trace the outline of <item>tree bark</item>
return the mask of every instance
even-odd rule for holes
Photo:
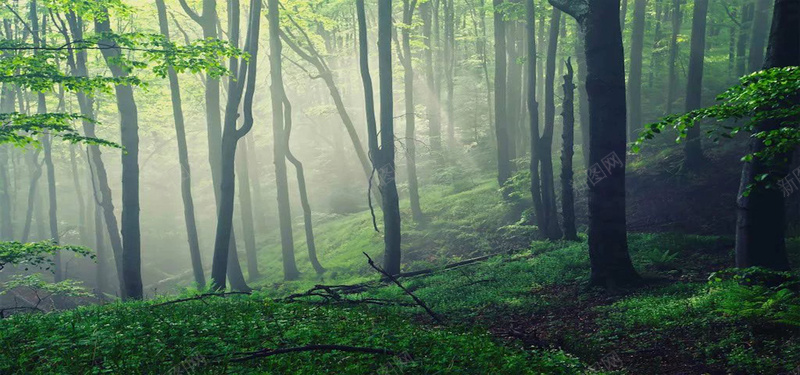
[[[666,114],[672,114],[674,102],[676,101],[678,87],[677,74],[678,40],[682,22],[682,14],[681,5],[683,0],[673,0],[672,9],[672,33],[670,41],[670,45],[668,63],[668,89],[666,103]]]
[[[285,280],[293,280],[299,277],[299,272],[296,267],[290,208],[286,162],[287,146],[287,141],[285,129],[284,107],[285,93],[283,84],[281,60],[281,51],[282,47],[280,38],[279,9],[279,0],[269,0],[269,10],[270,60],[272,108],[273,112],[274,163],[276,174],[278,209],[284,276]]]
[[[423,22],[423,35],[425,48],[424,52],[425,70],[425,77],[427,85],[427,115],[429,123],[429,140],[431,151],[436,154],[441,153],[441,125],[439,95],[439,88],[436,84],[436,78],[434,64],[433,51],[434,47],[433,40],[434,36],[433,33],[432,16],[434,11],[432,1],[428,1],[421,4],[419,8]]]
[[[181,168],[181,192],[184,208],[184,220],[186,226],[190,257],[195,281],[200,288],[205,287],[205,279],[200,250],[191,186],[191,169],[188,156],[188,148],[185,131],[185,127],[180,88],[177,74],[171,66],[168,70],[168,74],[178,150],[179,164]],[[162,35],[169,40],[169,28],[164,0],[155,0],[157,8],[160,30]]]
[[[562,234],[558,221],[553,164],[552,159],[552,148],[555,124],[555,94],[554,86],[561,13],[559,9],[554,7],[552,11],[548,40],[548,52],[545,70],[545,119],[544,130],[539,144],[538,157],[541,164],[541,174],[543,209],[544,218],[543,223],[544,227],[539,228],[547,238],[553,240],[561,238]]]
[[[529,117],[531,158],[530,159],[531,189],[531,193],[534,212],[536,223],[540,231],[546,227],[540,180],[539,163],[539,147],[540,139],[538,102],[536,101],[537,73],[537,61],[536,63],[537,50],[535,32],[535,21],[536,17],[534,0],[525,0],[527,41],[528,45],[527,51],[528,87],[527,105]]]
[[[569,59],[566,61],[567,72],[564,76],[564,81],[563,90],[564,96],[562,109],[563,123],[563,137],[561,161],[562,165],[561,181],[562,185],[562,207],[564,239],[575,242],[579,239],[577,233],[575,221],[573,180],[574,130],[574,91],[575,87],[573,83],[573,68]]]
[[[587,68],[586,84],[589,102],[591,134],[590,141],[589,193],[589,250],[591,270],[590,284],[610,288],[622,287],[637,283],[640,279],[633,266],[628,253],[626,227],[625,171],[626,149],[626,111],[624,69],[624,54],[621,29],[618,22],[608,22],[618,17],[619,0],[585,0],[581,1],[549,0],[552,4],[576,18],[584,33]]]
[[[118,110],[120,114],[121,130],[120,144],[125,150],[121,157],[122,163],[122,212],[121,216],[122,230],[122,268],[124,283],[122,290],[122,296],[124,300],[143,299],[141,271],[140,205],[139,196],[139,181],[138,148],[139,144],[138,125],[138,111],[131,86],[116,85],[115,90]],[[121,50],[117,44],[110,40],[101,39],[98,44],[101,48],[104,58],[113,76],[118,78],[127,77],[128,73],[113,62],[121,55]],[[108,16],[95,20],[95,28],[98,33],[107,33],[111,32]]]
[[[736,68],[737,77],[741,77],[747,73],[747,62],[748,58],[747,53],[748,36],[754,20],[754,5],[753,0],[742,0],[741,9],[741,17],[739,23],[739,34],[737,38],[736,57],[737,55]]]
[[[409,189],[409,197],[413,220],[418,223],[425,221],[421,208],[419,193],[416,163],[416,141],[415,137],[416,129],[415,107],[414,96],[414,77],[413,60],[411,54],[411,30],[414,10],[417,2],[416,0],[403,0],[403,21],[404,25],[402,31],[402,54],[400,54],[400,59],[404,69],[404,85],[405,117],[406,127],[405,131],[407,168]],[[450,122],[452,125],[452,118]]]
[[[506,25],[504,20],[504,16],[499,9],[505,0],[493,0],[494,7],[495,49],[495,81],[494,85],[495,95],[495,133],[497,146],[498,180],[500,187],[503,187],[510,178],[512,169],[508,143],[510,143],[506,113],[507,74],[506,41]]]
[[[790,270],[785,243],[785,233],[786,229],[784,197],[780,189],[768,187],[762,182],[756,182],[756,177],[765,174],[782,177],[786,175],[791,165],[791,155],[787,155],[785,160],[777,160],[769,164],[757,158],[744,164],[737,204],[736,261],[737,267],[748,267],[757,266],[780,270]],[[795,0],[775,0],[773,19],[764,66],[765,69],[800,65],[800,11],[800,3]],[[765,120],[755,126],[754,133],[771,131],[780,128],[785,119]],[[762,151],[766,147],[759,138],[750,137],[750,153]],[[744,194],[750,185],[754,185],[749,194]]]
[[[752,27],[752,31],[750,35],[750,46],[748,62],[748,71],[753,72],[758,70],[763,66],[764,60],[764,50],[769,31],[769,8],[772,0],[756,0]]]
[[[633,20],[630,50],[630,63],[628,84],[629,126],[629,141],[634,141],[639,137],[639,132],[643,129],[642,108],[642,77],[645,19],[647,4],[647,0],[635,0],[634,7]]]
[[[701,107],[702,95],[702,88],[705,48],[707,16],[708,8],[708,0],[695,0],[693,15],[692,26],[691,45],[687,78],[686,105],[686,113]],[[684,153],[685,157],[684,164],[684,168],[688,170],[696,170],[702,162],[703,156],[701,138],[701,129],[700,124],[695,124],[689,130],[685,142]]]

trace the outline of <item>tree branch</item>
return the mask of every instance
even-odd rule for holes
[[[200,25],[202,26],[203,22],[203,17],[202,17],[190,7],[186,1],[187,0],[179,0],[179,2],[181,6],[190,18]]]
[[[432,311],[425,303],[406,288],[394,277],[380,267],[375,264],[368,254],[364,252],[363,254],[367,257],[369,265],[394,283],[413,299],[418,306],[422,307],[438,324],[443,324],[443,321],[439,318],[437,314]]]
[[[589,0],[548,0],[551,5],[556,8],[572,16],[580,23],[583,19],[588,14],[589,10]]]

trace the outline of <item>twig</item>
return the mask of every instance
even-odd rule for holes
[[[407,294],[421,307],[439,324],[443,324],[443,322],[425,303],[406,288],[393,276],[388,273],[380,267],[375,264],[368,254],[364,252],[363,254],[367,257],[369,265],[376,270],[382,274],[387,278],[393,282]]]
[[[231,355],[241,357],[228,360],[216,360],[210,364],[219,364],[227,362],[233,362],[235,363],[282,354],[313,351],[336,351],[383,355],[400,355],[400,353],[391,350],[380,348],[359,347],[339,345],[306,345],[308,346],[274,349],[262,349],[257,351],[249,352],[234,353]]]
[[[491,254],[469,259],[463,261],[452,263],[440,268],[434,268],[402,273],[396,276],[398,277],[410,277],[433,273],[434,272],[442,270],[446,270],[486,260],[496,256],[505,254],[505,252]]]
[[[251,292],[226,292],[224,293],[209,293],[197,295],[192,297],[174,300],[169,301],[157,304],[151,306],[151,308],[156,307],[179,303],[184,302],[195,300],[203,300],[204,298],[217,296],[218,297],[224,297],[232,295],[251,295]]]

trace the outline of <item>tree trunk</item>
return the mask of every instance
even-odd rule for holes
[[[506,128],[509,140],[507,146],[509,159],[514,160],[519,156],[516,147],[516,140],[520,137],[519,130],[520,101],[522,88],[522,67],[518,62],[522,52],[518,44],[517,26],[516,22],[508,22],[506,25],[506,37],[507,61],[508,65],[506,83],[507,81],[506,108]]]
[[[562,154],[561,158],[562,166],[561,180],[562,186],[562,208],[564,239],[577,242],[578,238],[575,221],[573,180],[574,130],[574,98],[573,69],[569,59],[566,61],[567,71],[564,80],[563,91],[564,95],[562,111],[563,121],[563,135]]]
[[[561,13],[559,9],[554,7],[551,14],[551,20],[548,38],[548,52],[545,71],[545,121],[543,134],[539,144],[538,156],[541,164],[541,178],[544,221],[541,230],[546,238],[553,240],[562,238],[562,233],[558,221],[553,164],[552,159],[552,150],[555,122],[555,102],[554,85]]]
[[[236,172],[238,180],[239,200],[239,205],[242,211],[241,219],[247,259],[248,281],[254,281],[260,277],[258,266],[256,246],[253,201],[251,193],[251,183],[249,169],[250,162],[248,157],[249,149],[248,145],[246,141],[242,141],[238,146],[236,158]]]
[[[73,183],[76,194],[75,196],[78,206],[78,213],[79,217],[78,230],[81,244],[85,246],[90,246],[90,242],[88,238],[87,225],[87,220],[85,196],[80,181],[81,174],[79,172],[75,149],[76,145],[70,145],[69,150],[71,171],[73,176]]]
[[[236,149],[238,141],[249,132],[253,125],[252,108],[252,99],[255,83],[258,52],[257,36],[259,35],[260,23],[261,1],[255,0],[250,3],[250,13],[244,50],[250,55],[250,59],[240,62],[235,56],[229,59],[230,70],[237,79],[230,79],[222,134],[221,165],[219,177],[217,224],[212,265],[212,287],[217,290],[223,290],[226,286],[225,282],[226,276],[231,283],[231,287],[237,290],[250,291],[241,271],[233,228],[233,218],[235,194],[235,171]],[[229,42],[238,48],[240,28],[240,6],[238,0],[228,2],[229,28]],[[237,129],[238,112],[246,86],[248,91],[244,95],[244,123],[241,129]],[[279,38],[277,32],[274,37]]]
[[[590,131],[589,110],[588,95],[586,89],[586,72],[587,72],[583,33],[579,27],[576,33],[576,44],[577,74],[577,86],[579,106],[579,114],[581,134],[581,145],[584,164],[585,168],[589,166],[589,147]]]
[[[290,208],[287,171],[286,165],[287,143],[283,105],[285,94],[282,75],[280,30],[279,17],[279,0],[269,0],[269,17],[271,92],[272,109],[273,113],[274,162],[276,174],[276,180],[279,223],[280,229],[284,276],[285,280],[293,280],[299,277],[299,272],[296,267]]]
[[[503,14],[498,10],[503,4],[505,0],[493,0],[494,7],[495,49],[495,81],[494,85],[495,95],[495,133],[497,145],[498,183],[502,188],[511,177],[511,162],[508,145],[510,141],[507,128],[508,127],[506,113],[506,94],[507,90],[506,77],[507,72],[506,43],[506,27]]]
[[[786,176],[791,164],[791,154],[784,161],[778,160],[769,164],[757,158],[744,164],[737,205],[736,260],[737,267],[748,267],[757,266],[780,270],[790,270],[785,243],[785,214],[784,197],[780,189],[766,186],[763,182],[756,182],[758,176],[765,174],[782,177]],[[773,15],[773,21],[764,65],[764,69],[800,65],[800,27],[800,3],[795,0],[776,0]],[[785,119],[775,119],[761,122],[755,126],[754,133],[771,131],[780,128]],[[765,146],[759,138],[752,137],[750,141],[750,153],[763,151]],[[754,185],[749,194],[745,194],[750,185]]]
[[[672,17],[672,34],[670,44],[668,66],[668,89],[666,103],[666,114],[672,114],[674,102],[676,100],[678,87],[677,76],[677,72],[678,42],[682,21],[682,15],[681,4],[683,0],[673,0]]]
[[[750,32],[754,18],[754,7],[753,0],[742,0],[741,11],[741,17],[739,23],[739,34],[737,40],[736,54],[737,56],[736,67],[737,77],[741,77],[747,73],[746,66],[748,57],[747,52],[748,33]]]
[[[95,177],[99,194],[99,203],[102,209],[104,223],[107,230],[114,258],[114,262],[120,291],[124,289],[124,280],[122,266],[122,260],[123,246],[114,206],[112,192],[108,180],[108,176],[99,146],[88,146],[88,163],[90,171]],[[87,55],[87,50],[76,50],[74,56],[73,75],[84,77],[88,76]],[[77,95],[81,115],[88,119],[95,119],[94,98],[80,92]],[[83,40],[83,21],[71,12],[66,16],[71,32],[72,40]],[[93,138],[97,137],[95,130],[95,122],[84,120],[82,124],[85,136]]]
[[[122,269],[124,281],[122,292],[122,297],[126,300],[143,298],[143,290],[141,274],[141,252],[139,186],[138,148],[139,144],[138,125],[138,113],[131,86],[116,85],[115,90],[118,110],[120,114],[121,128],[120,144],[125,150],[121,157],[122,163],[122,212],[121,216],[122,230]],[[120,48],[114,41],[102,39],[97,44],[102,47],[102,53],[113,76],[119,78],[127,77],[128,73],[113,62],[122,55]],[[98,33],[111,32],[110,23],[107,16],[95,21],[95,28]]]
[[[434,47],[433,40],[434,36],[432,32],[432,16],[434,11],[432,1],[428,1],[421,4],[419,8],[423,22],[423,35],[425,48],[424,52],[425,70],[425,77],[427,84],[427,115],[429,122],[429,141],[431,150],[438,158],[441,151],[441,125],[439,95],[439,88],[436,84],[436,76],[434,66],[433,51]]]
[[[413,220],[418,223],[424,221],[424,216],[421,209],[418,184],[416,161],[416,147],[415,130],[416,124],[414,94],[414,79],[413,60],[411,54],[411,34],[410,29],[412,25],[414,9],[416,5],[416,0],[403,0],[403,20],[404,26],[402,30],[402,50],[401,61],[404,68],[404,91],[406,128],[405,130],[407,167],[410,205]],[[450,124],[453,119],[449,118]]]
[[[284,111],[285,123],[286,145],[286,154],[287,160],[294,165],[296,170],[299,193],[303,212],[305,234],[309,260],[318,275],[323,274],[326,270],[320,263],[318,259],[312,221],[312,212],[307,191],[303,165],[292,153],[289,143],[292,126],[292,108],[290,102],[287,97],[284,97]]]
[[[589,246],[591,270],[590,283],[608,288],[620,287],[636,283],[640,280],[631,262],[627,246],[625,204],[626,116],[624,70],[624,55],[621,30],[618,22],[608,22],[618,17],[619,1],[586,0],[586,2],[571,2],[567,0],[550,0],[551,3],[576,18],[584,31],[587,68],[587,87],[591,125],[589,183]]]
[[[37,150],[29,155],[28,161],[30,176],[30,182],[27,200],[27,208],[25,220],[23,224],[23,230],[21,236],[21,242],[28,242],[33,218],[33,214],[36,204],[37,188],[42,172],[42,163],[38,163],[38,156],[41,151]]]
[[[640,132],[643,128],[642,109],[642,75],[645,22],[645,18],[647,5],[647,0],[635,0],[634,9],[630,51],[630,63],[628,84],[629,126],[629,141],[635,141],[638,137]]]
[[[748,71],[753,72],[757,71],[763,66],[764,60],[764,50],[766,41],[768,36],[769,26],[769,8],[772,0],[756,0],[751,34],[748,64]]]
[[[529,117],[531,158],[530,159],[531,189],[532,201],[536,223],[541,232],[546,227],[543,203],[542,198],[539,168],[539,147],[540,142],[539,127],[539,115],[538,102],[536,101],[537,73],[537,61],[536,63],[537,50],[535,32],[535,9],[534,0],[525,0],[526,14],[526,25],[528,49],[527,50],[528,88],[527,104]]]
[[[455,12],[453,0],[444,0],[445,24],[445,50],[444,54],[445,64],[446,99],[447,103],[446,112],[446,117],[448,126],[447,131],[448,147],[452,149],[455,145],[456,140],[455,135],[454,89],[455,49]]]
[[[706,30],[706,21],[708,9],[708,0],[695,0],[692,24],[691,46],[687,79],[686,104],[686,113],[701,107],[702,92],[703,70],[705,50]],[[688,170],[696,170],[702,162],[703,156],[701,138],[701,129],[700,124],[695,124],[689,130],[685,141],[684,156],[685,154],[684,168]]]
[[[181,192],[184,208],[184,219],[187,231],[187,237],[190,255],[195,281],[200,288],[205,287],[205,279],[200,250],[191,186],[191,170],[189,162],[181,94],[177,73],[170,66],[168,74],[178,150],[178,157],[181,170]],[[156,0],[160,30],[162,35],[169,40],[169,28],[164,0]]]

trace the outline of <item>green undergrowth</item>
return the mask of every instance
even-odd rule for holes
[[[255,295],[243,297],[211,298],[160,306],[150,303],[118,303],[43,315],[19,315],[0,321],[0,373],[270,373],[274,374],[353,373],[397,374],[402,373],[446,373],[569,374],[582,372],[585,368],[577,359],[558,350],[524,351],[514,346],[502,346],[480,329],[465,329],[421,326],[401,317],[367,309],[280,303]],[[389,355],[318,351],[285,354],[233,364],[232,359],[242,357],[234,353],[268,349],[300,347],[312,344],[339,345],[388,349],[398,354]]]

